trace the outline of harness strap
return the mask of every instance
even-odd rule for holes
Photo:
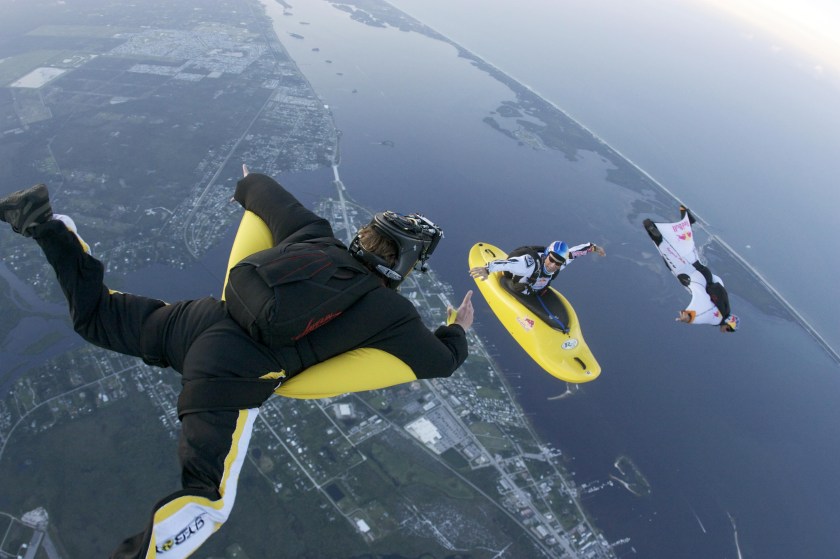
[[[520,247],[511,251],[508,257],[513,257],[529,255],[534,259],[536,265],[534,270],[528,278],[528,290],[532,290],[530,288],[542,274],[543,267],[543,261],[540,255],[543,247],[535,245],[531,246]],[[519,283],[523,276],[511,275],[514,283]],[[552,279],[556,274],[556,273],[550,276]]]
[[[534,293],[537,299],[547,314],[549,318],[558,324],[564,333],[568,333],[568,329],[564,323],[549,309],[545,303],[541,294],[539,293]]]

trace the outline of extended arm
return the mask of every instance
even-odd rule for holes
[[[227,520],[236,497],[239,474],[247,456],[247,448],[259,410],[255,408],[249,410],[189,414],[183,417],[179,446],[179,456],[182,466],[182,490],[174,492],[156,504],[144,532],[127,539],[112,552],[110,559],[143,559],[159,557],[186,559]]]
[[[572,260],[581,256],[594,252],[602,257],[606,255],[605,250],[601,247],[594,244],[594,243],[589,242],[582,244],[570,248],[569,260]]]
[[[489,273],[508,272],[515,276],[530,277],[537,265],[533,257],[529,255],[524,255],[505,259],[495,260],[490,262],[484,267],[475,267],[470,270],[470,275],[475,278],[487,279]]]
[[[275,245],[284,242],[299,242],[320,237],[334,237],[333,231],[328,221],[306,208],[290,193],[272,178],[258,173],[248,173],[237,185],[234,197],[243,207],[259,216],[268,226],[272,234]]]
[[[712,285],[715,281],[709,268],[702,264],[698,261],[694,261],[692,265],[704,278],[707,286]]]
[[[462,364],[468,355],[468,346],[466,338],[466,331],[472,326],[474,310],[471,301],[472,292],[470,289],[466,294],[456,313],[456,317],[452,324],[439,327],[433,334],[446,350],[442,351],[440,347],[432,348],[428,367],[416,372],[419,378],[448,377]]]

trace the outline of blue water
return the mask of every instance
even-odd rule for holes
[[[0,277],[8,283],[10,291],[15,295],[9,300],[25,312],[35,314],[23,318],[0,342],[0,393],[5,394],[17,379],[26,374],[30,369],[43,363],[56,356],[82,344],[81,340],[74,333],[67,315],[66,303],[44,303],[32,287],[21,281],[4,263],[0,262]],[[33,345],[46,338],[52,342],[39,348],[37,353],[33,353]]]
[[[675,1],[666,3],[653,1],[521,0],[514,5],[480,0],[391,0],[396,6],[409,10],[427,24],[509,72],[557,104],[655,177],[712,224],[713,230],[751,262],[836,347],[840,347],[840,325],[831,306],[824,303],[840,298],[837,259],[827,258],[822,240],[833,237],[840,192],[835,186],[840,169],[840,142],[835,132],[840,123],[836,72],[828,64],[763,28],[737,18],[714,2]],[[826,1],[809,8],[825,22],[838,22]],[[773,11],[772,3],[758,3],[755,11]],[[783,264],[779,259],[779,250],[786,254]],[[814,70],[821,63],[825,72]]]
[[[578,482],[606,481],[619,454],[629,454],[654,487],[650,498],[636,498],[620,487],[608,488],[584,498],[584,504],[611,541],[630,536],[631,543],[616,548],[620,555],[647,557],[736,557],[733,517],[744,557],[831,557],[840,545],[835,529],[840,493],[834,474],[840,467],[840,432],[832,406],[840,394],[839,368],[795,322],[770,316],[733,290],[731,299],[745,326],[737,335],[724,337],[714,329],[675,324],[672,319],[687,297],[660,263],[639,224],[644,217],[676,217],[676,206],[663,205],[653,193],[639,194],[605,180],[609,164],[593,153],[579,153],[576,161],[568,161],[558,152],[527,149],[480,122],[514,94],[458,57],[450,46],[418,35],[361,26],[323,2],[296,6],[292,17],[277,18],[280,36],[299,30],[299,21],[308,21],[304,41],[284,41],[319,94],[332,109],[342,136],[341,177],[353,197],[371,207],[424,212],[445,227],[446,237],[432,264],[460,293],[473,286],[464,261],[468,247],[480,239],[507,247],[563,239],[572,242],[594,241],[607,247],[608,258],[589,257],[571,266],[558,281],[581,315],[585,335],[604,368],[603,376],[571,398],[550,402],[545,396],[561,393],[565,387],[538,369],[505,334],[482,301],[477,299],[477,329],[497,350],[499,363],[518,388],[521,403],[543,436],[567,455]],[[642,199],[652,204],[651,214],[638,214],[633,205]],[[394,141],[394,148],[380,145],[382,140]]]

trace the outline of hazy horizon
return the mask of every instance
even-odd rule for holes
[[[833,278],[840,270],[834,259],[826,257],[835,209],[840,208],[840,192],[833,185],[840,172],[840,142],[833,131],[840,128],[840,70],[832,70],[833,50],[824,50],[822,59],[814,54],[813,44],[795,48],[796,37],[784,35],[777,24],[785,7],[795,11],[796,4],[776,2],[765,11],[745,0],[723,9],[712,0],[684,0],[663,5],[648,0],[640,3],[601,2],[526,0],[513,6],[474,0],[391,0],[394,4],[540,93],[641,168],[695,211],[733,250],[753,265],[836,350],[840,347],[840,326],[825,302],[840,299],[840,290]],[[826,4],[815,0],[798,5],[801,13],[818,10]],[[836,13],[829,13],[819,25],[837,23]],[[755,14],[772,13],[777,19],[759,20]],[[798,20],[789,26],[801,30],[805,24]]]

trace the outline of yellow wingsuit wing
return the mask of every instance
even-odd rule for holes
[[[350,392],[356,392],[383,388],[416,380],[416,376],[404,362],[388,353],[377,349],[365,348],[347,352],[311,367],[305,370],[282,384],[274,393],[287,397],[305,399],[326,398]],[[266,224],[254,213],[246,211],[242,219],[231,249],[224,285],[227,285],[229,271],[234,265],[247,256],[273,246],[272,236]]]

